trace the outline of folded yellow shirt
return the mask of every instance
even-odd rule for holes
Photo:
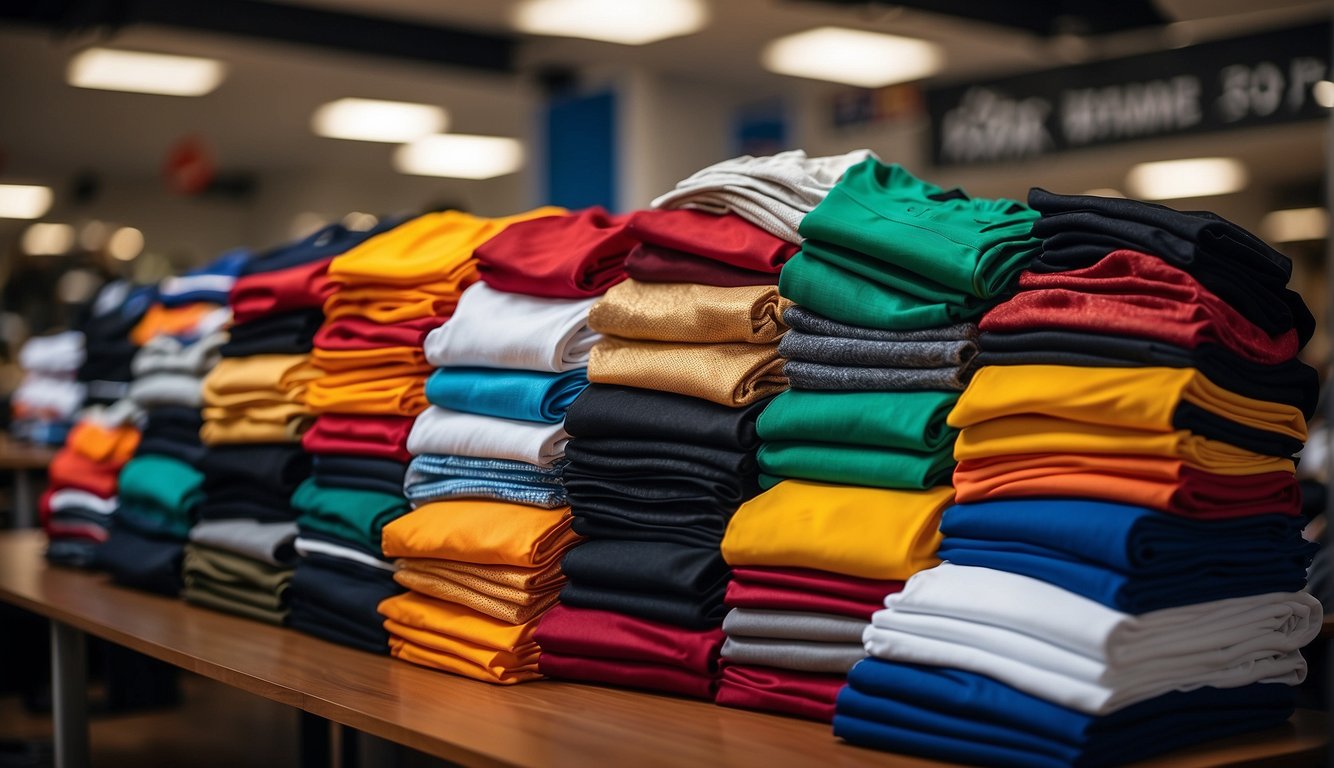
[[[428,317],[448,318],[452,313],[463,290],[478,279],[475,274],[461,282],[449,281],[412,287],[386,286],[342,287],[326,300],[323,310],[327,321],[348,317],[362,318],[380,324],[393,324]]]
[[[953,502],[953,488],[941,487],[918,492],[837,485],[786,479],[740,507],[730,521],[721,547],[725,561],[732,566],[800,567],[871,579],[902,580],[939,563],[936,554],[940,541],[939,524],[942,511]]]
[[[312,366],[308,355],[280,355],[270,354],[222,359],[203,380],[202,394],[205,407],[242,407],[251,403],[271,401],[275,399],[301,404],[310,382],[321,377],[321,372]]]
[[[285,424],[295,419],[314,416],[309,407],[303,404],[278,401],[272,399],[264,400],[257,400],[236,405],[220,406],[207,406],[201,410],[201,416],[206,421],[236,420],[241,419],[257,422]]]
[[[1188,403],[1240,425],[1285,435],[1305,442],[1308,428],[1301,412],[1294,406],[1245,397],[1218,386],[1196,369],[1155,367],[1137,368],[1098,368],[1049,365],[1017,365],[1013,366],[985,366],[978,370],[947,420],[954,428],[971,426],[990,419],[1020,415],[1043,415],[1086,423],[1128,427],[1157,431],[1175,431],[1172,420],[1179,403]]]
[[[285,422],[261,421],[245,418],[234,418],[205,421],[200,431],[201,442],[208,445],[228,444],[279,443],[292,443],[299,442],[303,434],[314,422],[314,415],[303,413]]]
[[[412,366],[383,366],[385,372],[375,369],[349,371],[324,375],[310,384],[305,397],[306,403],[314,413],[341,413],[354,414],[416,416],[429,406],[424,390],[426,375]]]
[[[632,340],[607,335],[592,348],[587,376],[591,382],[621,385],[670,392],[703,399],[731,407],[745,405],[778,393],[788,388],[788,380],[783,371],[783,359],[778,355],[776,343],[760,344],[736,343],[701,344]]]
[[[332,350],[315,347],[310,354],[311,363],[325,372],[377,371],[386,366],[395,366],[394,370],[409,371],[422,371],[426,376],[435,369],[426,362],[422,347],[380,347],[365,349],[340,349]]]
[[[543,509],[526,505],[484,500],[453,500],[426,504],[384,526],[381,546],[386,557],[433,558],[491,565],[507,565],[539,569],[554,562],[580,538],[570,528],[572,520],[569,508]]]
[[[786,329],[781,312],[793,303],[779,296],[776,285],[723,287],[686,283],[648,283],[628,280],[610,288],[602,299],[590,309],[589,326],[599,333],[644,340],[711,343],[730,342],[769,343],[778,340]]]
[[[1210,472],[1231,475],[1245,475],[1276,471],[1295,472],[1293,460],[1262,455],[1225,443],[1204,438],[1186,431],[1156,432],[1082,423],[1047,416],[1012,416],[988,420],[961,430],[954,449],[955,460],[981,459],[1020,454],[1060,453],[1083,454],[1114,454],[1163,457],[1180,460],[1193,467]]]
[[[465,606],[411,592],[383,600],[377,608],[385,619],[384,626],[391,634],[391,651],[401,658],[481,680],[506,684],[536,678],[539,649],[533,639],[536,621],[516,625],[487,616]]]
[[[566,213],[562,208],[544,207],[507,217],[488,219],[457,211],[449,211],[425,214],[374,237],[333,259],[328,270],[329,280],[345,285],[366,283],[408,285],[440,280],[449,277],[461,279],[476,269],[473,251],[512,223],[529,219]]]

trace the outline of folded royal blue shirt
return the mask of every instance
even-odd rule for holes
[[[166,307],[174,307],[197,302],[208,302],[222,305],[226,304],[232,285],[252,255],[248,249],[236,248],[225,252],[205,265],[189,271],[182,275],[166,278],[160,283],[158,300]]]
[[[586,368],[559,373],[518,370],[462,367],[439,369],[427,381],[425,392],[428,401],[437,406],[456,411],[496,417],[546,423],[562,422],[566,412],[575,399],[588,385]]]

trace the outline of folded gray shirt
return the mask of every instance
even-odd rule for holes
[[[189,537],[192,542],[223,550],[276,566],[286,565],[296,561],[294,544],[298,531],[296,522],[261,522],[249,519],[203,520],[191,529]]]
[[[979,331],[975,323],[963,323],[935,328],[911,330],[888,330],[868,328],[844,323],[830,319],[799,306],[791,306],[784,311],[783,319],[791,329],[805,334],[887,342],[906,341],[941,341],[962,340],[977,341]]]
[[[729,636],[722,646],[721,656],[733,663],[760,665],[792,670],[843,675],[855,664],[867,655],[863,643],[825,643],[779,639],[763,639]]]
[[[796,640],[831,643],[861,643],[862,635],[869,622],[851,617],[819,613],[743,608],[733,608],[724,619],[723,631],[730,636]]]
[[[975,365],[934,368],[899,368],[844,366],[795,360],[788,360],[783,367],[792,389],[862,391],[886,391],[931,390],[960,391],[964,390],[975,369]]]
[[[809,334],[790,330],[780,341],[778,354],[791,360],[850,366],[901,368],[940,368],[970,364],[979,352],[975,340],[897,341],[878,341]]]

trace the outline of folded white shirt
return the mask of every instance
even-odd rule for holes
[[[107,428],[114,428],[126,425],[132,425],[141,429],[146,424],[147,414],[139,405],[127,396],[107,406],[93,405],[84,408],[80,415],[80,420],[88,420]]]
[[[48,335],[29,338],[20,349],[18,357],[19,366],[25,371],[40,372],[54,374],[72,374],[83,364],[85,357],[85,338],[82,332],[71,330]]]
[[[415,421],[407,442],[407,449],[412,455],[440,454],[515,460],[546,467],[563,457],[569,437],[562,423],[547,424],[462,413],[430,405]]]
[[[356,562],[393,573],[396,569],[394,564],[374,557],[359,550],[323,540],[298,537],[294,543],[296,552],[303,557],[313,554],[318,554]]]
[[[915,575],[900,593],[886,598],[887,609],[876,613],[864,637],[867,653],[893,660],[956,667],[992,676],[1030,693],[1089,713],[1102,714],[1172,690],[1189,690],[1206,685],[1229,687],[1258,682],[1299,683],[1305,676],[1306,665],[1297,651],[1317,636],[1322,618],[1319,602],[1302,593],[1279,593],[1208,602],[1136,615],[1125,614],[1046,583],[1013,573],[947,564]]]
[[[802,239],[798,232],[802,217],[821,202],[847,169],[875,155],[864,149],[837,156],[809,158],[803,150],[793,150],[764,157],[741,156],[705,168],[678,183],[674,189],[652,201],[652,208],[693,208],[719,214],[731,211],[784,240],[800,244]]]
[[[583,299],[552,299],[498,291],[479,281],[465,290],[451,318],[427,336],[424,345],[426,360],[437,367],[472,366],[557,372],[587,367],[591,348],[602,336],[588,328],[588,313],[599,297]]]
[[[131,370],[135,377],[162,372],[187,374],[201,376],[211,370],[220,359],[220,347],[227,342],[227,333],[215,332],[187,344],[169,336],[157,336],[149,340],[136,354],[131,363]]]
[[[118,498],[114,496],[104,498],[84,490],[73,488],[64,488],[52,493],[49,499],[49,507],[53,512],[71,509],[80,509],[103,515],[111,515],[118,506]]]
[[[159,285],[159,291],[161,295],[171,297],[202,291],[229,294],[237,279],[232,275],[220,274],[198,274],[194,275],[170,276],[163,280]]]
[[[29,372],[23,378],[11,397],[12,401],[33,410],[53,414],[59,418],[70,419],[77,413],[82,406],[86,395],[86,386],[81,382],[68,378],[62,378],[43,373]]]
[[[150,374],[131,383],[128,397],[141,407],[148,409],[158,406],[176,405],[197,408],[202,407],[202,379],[192,374],[160,372]]]

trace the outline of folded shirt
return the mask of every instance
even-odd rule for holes
[[[571,435],[581,438],[629,437],[668,442],[679,442],[742,451],[753,450],[758,444],[755,422],[771,401],[763,400],[739,407],[716,404],[698,398],[634,387],[592,384],[581,393],[567,412],[565,426]]]
[[[330,487],[342,487],[386,493],[400,493],[404,489],[407,464],[389,459],[350,455],[326,454],[313,455],[311,475],[319,484]]]
[[[1260,364],[1279,364],[1296,356],[1299,346],[1295,330],[1272,334],[1259,327],[1188,274],[1148,254],[1123,250],[1113,252],[1093,265],[1077,270],[1047,274],[1028,272],[1020,277],[1018,294],[994,308],[979,325],[981,331],[1011,333],[1032,330],[1059,330],[1105,333],[1151,339],[1193,349],[1203,344],[1221,345],[1247,359]]]
[[[562,572],[581,587],[600,587],[653,594],[716,597],[720,600],[730,572],[716,549],[695,547],[663,542],[642,542],[601,539],[585,541],[565,554],[561,566]]]
[[[722,674],[715,701],[723,706],[777,713],[827,723],[833,719],[836,697],[845,684],[845,676],[838,674],[810,673],[765,666],[754,666],[727,662],[722,665]]]
[[[322,414],[331,413],[382,416],[415,416],[430,406],[424,395],[424,381],[428,371],[419,365],[398,363],[357,370],[348,370],[321,376],[310,383],[304,401],[313,412]]]
[[[974,384],[960,398],[949,418],[950,426],[961,428],[1004,416],[1039,415],[1079,422],[1166,432],[1187,428],[1208,438],[1236,443],[1247,442],[1250,434],[1256,431],[1291,448],[1284,456],[1299,450],[1307,435],[1306,422],[1300,411],[1293,406],[1243,397],[1215,385],[1193,368],[1089,368],[1069,366],[989,366],[979,371]]]
[[[297,264],[280,269],[243,275],[236,280],[228,299],[236,324],[246,324],[272,315],[305,311],[319,311],[327,298],[333,293],[334,285],[327,280],[327,269],[331,257],[322,257],[304,264]]]
[[[292,523],[298,514],[290,505],[290,494],[279,493],[242,482],[234,481],[226,486],[205,486],[206,497],[197,509],[197,518],[202,521],[254,521],[262,523]]]
[[[810,334],[802,331],[788,331],[780,342],[779,352],[784,358],[836,366],[853,366],[895,368],[918,368],[927,369],[966,366],[977,356],[978,348],[975,338],[928,341],[885,341]]]
[[[645,283],[626,281],[614,287],[589,311],[589,326],[601,334],[641,340],[704,343],[742,342],[764,344],[776,341],[786,330],[781,311],[790,303],[779,296],[775,286],[721,287],[688,283]]]
[[[901,590],[904,582],[900,580],[865,579],[810,569],[774,567],[743,567],[733,568],[733,577],[727,588],[725,602],[729,607],[754,610],[802,612],[853,618],[865,623],[875,611],[883,607],[884,596]]]
[[[733,213],[775,236],[795,244],[803,242],[798,229],[805,215],[820,203],[847,169],[875,154],[863,148],[843,155],[811,158],[802,150],[791,150],[764,157],[742,156],[711,165],[678,182],[675,188],[650,202],[653,209],[692,209],[719,215]]]
[[[325,488],[309,479],[301,484],[292,496],[291,506],[301,513],[299,524],[303,530],[308,528],[351,541],[374,551],[380,549],[382,532],[390,523],[408,512],[407,502],[400,496],[340,488]]]
[[[84,490],[76,488],[62,488],[58,489],[49,489],[46,505],[51,511],[56,512],[73,509],[84,510],[105,516],[113,513],[118,504],[118,500],[115,496],[109,497],[102,497]]]
[[[390,652],[398,658],[490,683],[511,684],[539,678],[537,663],[540,650],[532,638],[536,622],[515,625],[495,619],[458,604],[445,602],[411,592],[384,600],[379,607],[390,635]]]
[[[117,494],[118,476],[121,468],[117,465],[93,461],[75,451],[61,450],[54,456],[48,469],[48,480],[53,487],[76,488],[103,498],[113,497]]]
[[[192,374],[168,373],[153,373],[137,379],[131,383],[126,396],[146,411],[166,406],[177,406],[195,409],[200,408],[203,403],[202,389],[203,383],[200,377]]]
[[[18,354],[18,363],[21,370],[61,375],[76,371],[85,360],[85,335],[80,331],[70,330],[43,336],[30,337],[20,348]]]
[[[1167,432],[1152,432],[1139,429],[1076,422],[1052,417],[1019,415],[991,419],[961,430],[955,445],[955,460],[985,459],[1018,454],[1107,454],[1134,455],[1179,460],[1195,468],[1212,473],[1232,475],[1254,475],[1275,472],[1294,473],[1295,466],[1291,459],[1259,454],[1230,444],[1208,439],[1186,430]]]
[[[383,553],[389,557],[432,558],[490,565],[505,565],[529,568],[545,567],[559,559],[580,538],[570,530],[569,509],[548,510],[529,506],[485,501],[449,501],[424,505],[386,526],[383,539]]]
[[[981,566],[1031,576],[1117,609],[1136,613],[1207,600],[1300,589],[1315,546],[1301,538],[1302,520],[1274,514],[1224,520],[1195,521],[1142,508],[1096,501],[1027,499],[956,505],[943,513],[940,528],[944,536],[938,556],[958,565]]]
[[[66,378],[58,378],[43,374],[27,373],[11,397],[12,409],[16,415],[25,410],[34,416],[57,420],[71,420],[84,403],[87,388],[85,384]],[[152,401],[151,397],[146,398],[141,391],[140,397]],[[197,379],[191,379],[194,383],[197,390]]]
[[[302,435],[302,447],[308,452],[315,454],[330,454],[374,457],[405,463],[411,458],[406,445],[415,420],[410,416],[325,413],[316,418],[310,429]]]
[[[763,487],[773,487],[784,477],[870,487],[926,490],[948,482],[956,462],[949,452],[942,450],[931,452],[868,446],[807,442],[765,442],[757,452],[757,461],[762,472],[760,482]]]
[[[788,479],[742,505],[730,521],[721,551],[729,566],[787,566],[813,569],[873,579],[904,579],[919,570],[936,565],[940,513],[953,499],[953,488],[945,487],[922,491],[904,491],[831,485]]]
[[[1297,359],[1271,365],[1252,362],[1219,345],[1202,344],[1192,349],[1143,338],[1054,330],[1036,330],[1016,333],[988,333],[980,335],[979,365],[1060,365],[1094,367],[1165,367],[1198,369],[1210,382],[1245,397],[1291,405],[1298,408],[1308,420],[1314,415],[1319,389],[1318,376],[1314,368]]]
[[[813,390],[872,391],[899,391],[932,390],[963,391],[976,369],[972,363],[952,367],[936,368],[892,368],[830,365],[799,360],[788,360],[783,367],[783,372],[793,388]]]
[[[303,405],[311,387],[321,379],[321,371],[312,365],[310,356],[302,354],[288,355],[261,355],[222,359],[203,380],[203,400],[206,406],[237,411],[277,403],[285,403]]]
[[[699,699],[712,700],[717,684],[717,674],[705,674],[672,666],[613,658],[572,655],[543,648],[538,664],[541,674],[548,677],[667,693]]]
[[[129,333],[129,340],[141,347],[154,338],[160,336],[170,336],[186,342],[197,340],[223,328],[230,319],[230,309],[212,303],[200,302],[172,308],[168,308],[158,303],[152,303]]]
[[[160,455],[140,455],[127,463],[120,473],[118,494],[123,502],[140,502],[167,510],[187,512],[197,506],[204,498],[202,488],[204,475],[192,466],[174,458]]]
[[[484,283],[476,283],[464,291],[452,316],[428,335],[424,343],[426,360],[437,367],[468,366],[560,372],[586,367],[591,348],[601,336],[588,327],[588,310],[599,300],[595,297],[576,299],[544,298],[500,291]]]
[[[413,507],[436,501],[467,498],[488,499],[551,508],[568,506],[568,498],[561,480],[567,462],[559,461],[547,468],[524,462],[451,455],[425,455],[414,458],[400,486]]]
[[[412,455],[449,454],[518,461],[548,467],[563,457],[568,436],[560,423],[551,424],[462,413],[431,405],[416,420],[407,441],[407,449]]]
[[[553,213],[566,215],[549,215],[513,225],[478,248],[477,255],[482,279],[493,288],[503,291],[558,298],[583,298],[602,294],[611,286],[624,279],[624,259],[635,240],[625,230],[626,217],[611,214],[598,205],[578,212],[566,214],[558,209]]]
[[[625,267],[628,277],[638,281],[652,283],[690,283],[726,287],[735,287],[779,284],[779,273],[746,269],[685,252],[641,242],[633,247],[626,258]],[[706,214],[698,214],[711,218],[719,218]],[[783,243],[789,247],[796,248],[790,243]]]
[[[787,388],[787,379],[782,372],[782,360],[777,354],[777,345],[740,343],[699,344],[629,340],[616,337],[605,337],[593,348],[588,371],[590,382],[652,389],[690,396],[729,406],[746,405],[773,395]]]
[[[690,595],[637,591],[586,584],[571,580],[560,592],[560,603],[579,607],[603,610],[696,630],[703,630],[719,626],[726,611],[722,601],[722,590],[713,593]]]
[[[220,360],[219,350],[227,341],[227,333],[215,332],[194,341],[182,341],[171,336],[157,336],[143,344],[132,362],[132,372],[136,378],[158,373],[182,374],[198,378],[209,372]]]
[[[207,419],[201,430],[201,439],[208,446],[272,443],[297,444],[315,418],[303,405],[288,403],[269,406],[258,412],[252,409],[238,416],[230,416],[223,410],[206,408],[203,412]]]
[[[299,240],[273,248],[250,259],[241,270],[241,281],[247,276],[268,273],[317,262],[325,262],[332,257],[340,254],[368,239],[391,229],[401,223],[402,219],[395,217],[385,217],[368,230],[353,230],[340,223],[330,224]]]
[[[141,435],[140,428],[127,417],[127,421],[119,424],[107,423],[100,420],[100,416],[94,416],[85,411],[81,416],[79,421],[70,428],[65,446],[68,450],[73,451],[92,461],[113,464],[122,464],[130,459],[137,448]]]
[[[735,607],[730,610],[723,624],[723,631],[730,637],[770,638],[823,643],[854,643],[860,647],[862,635],[867,625],[867,621],[831,614]]]
[[[945,190],[918,179],[896,164],[888,165],[870,158],[848,169],[826,198],[802,221],[801,234],[808,239],[832,243],[875,258],[885,263],[885,274],[906,273],[971,296],[987,299],[1002,293],[1040,250],[1040,241],[1029,233],[1039,214],[1013,200],[970,198],[959,189]],[[916,280],[906,277],[901,287],[915,287]]]
[[[288,591],[289,610],[288,625],[295,629],[337,643],[380,654],[389,654],[389,637],[377,608],[382,601],[403,591],[393,580],[391,572],[314,556],[304,558],[294,571]]]
[[[495,417],[553,424],[562,421],[570,405],[587,385],[586,370],[577,369],[562,373],[481,368],[451,368],[438,369],[428,380],[425,387],[426,398],[433,404],[450,410]]]
[[[183,571],[186,587],[207,585],[207,590],[230,600],[274,611],[285,609],[285,594],[292,572],[291,565],[276,566],[249,558],[227,550],[212,548],[193,541],[186,546],[183,567]]]
[[[303,563],[313,559],[328,561],[336,561],[341,564],[355,563],[359,566],[392,574],[396,569],[395,564],[382,558],[378,547],[372,551],[355,542],[340,539],[320,531],[307,528],[302,531],[293,544]]]
[[[414,592],[448,602],[458,603],[490,617],[514,624],[525,623],[539,616],[557,602],[559,588],[536,592],[513,591],[514,594],[502,596],[495,594],[496,590],[485,587],[486,581],[469,582],[443,576],[435,572],[404,566],[395,571],[395,580],[402,586]]]
[[[1127,455],[1022,454],[964,461],[956,467],[953,479],[959,503],[1035,497],[1083,497],[1142,506],[1195,519],[1220,519],[1265,514],[1299,515],[1303,502],[1296,477],[1284,471],[1242,476],[1212,474],[1175,460]]]
[[[947,424],[946,419],[959,397],[955,393],[936,391],[888,392],[833,392],[802,390],[790,390],[775,397],[764,410],[756,423],[757,434],[767,443],[789,442],[858,445],[930,452],[950,452],[958,431]],[[876,419],[864,418],[867,413],[877,413]]]
[[[887,330],[844,323],[819,314],[804,306],[791,305],[783,313],[784,320],[793,331],[815,336],[890,343],[907,342],[975,341],[979,338],[977,324],[966,323],[907,330]]]
[[[716,678],[720,651],[725,635],[721,629],[690,630],[660,622],[655,622],[602,610],[557,605],[544,615],[536,630],[535,639],[545,654],[550,653],[601,659],[613,659],[650,665],[672,667]],[[639,688],[635,680],[625,680],[624,684]]]
[[[722,656],[728,663],[772,667],[808,672],[843,675],[858,661],[865,657],[865,651],[860,643],[816,642],[799,640],[746,637],[736,637],[729,635],[722,648]]]
[[[258,317],[242,324],[234,324],[229,330],[227,343],[220,348],[219,352],[222,357],[243,357],[272,354],[306,354],[312,349],[316,333],[324,319],[321,311],[316,310],[300,310]]]
[[[300,482],[310,475],[311,458],[296,445],[254,445],[245,447],[227,446],[212,446],[206,452],[204,461],[197,467],[205,474],[205,488],[210,492],[240,483],[252,487],[289,497]]]
[[[692,210],[640,210],[629,215],[625,229],[642,244],[662,249],[667,249],[750,272],[776,275],[784,263],[799,250],[795,244],[767,232],[739,216],[730,214],[718,215]]]
[[[221,550],[273,566],[290,566],[296,555],[294,544],[297,534],[296,522],[265,523],[254,520],[236,519],[232,520],[204,520],[195,525],[190,531],[189,538],[191,542],[216,550]]]
[[[118,524],[112,530],[109,538],[97,548],[92,567],[109,572],[113,582],[124,586],[170,596],[178,595],[182,585],[181,567],[185,544],[178,539],[143,534]]]
[[[1172,692],[1107,715],[1090,716],[1033,696],[987,677],[968,672],[867,659],[857,664],[849,676],[849,685],[838,695],[835,734],[852,743],[941,760],[1019,768],[1034,766],[1100,766],[1121,764],[1207,740],[1277,725],[1292,715],[1293,687],[1279,684],[1256,684],[1233,689],[1199,688],[1189,692]]]
[[[886,610],[876,613],[864,636],[868,654],[889,660],[957,668],[984,674],[1036,696],[1092,715],[1111,712],[1174,690],[1186,691],[1205,685],[1228,689],[1257,682],[1301,683],[1307,667],[1298,650],[1318,635],[1322,615],[1318,601],[1304,593],[1275,594],[1195,604],[1132,617],[1042,582],[1022,576],[948,565],[938,574],[932,573],[886,599]]]
[[[647,504],[681,504],[680,512],[718,506],[728,511],[758,492],[755,457],[751,453],[678,443],[665,443],[649,440],[606,438],[580,438],[570,443],[566,454],[570,462],[563,474],[565,489],[581,511],[597,506],[598,501],[611,502],[618,500]],[[634,510],[622,510],[632,515]]]
[[[1116,247],[1144,250],[1191,273],[1212,292],[1238,308],[1271,333],[1295,330],[1303,345],[1313,334],[1314,320],[1300,295],[1284,287],[1291,276],[1291,261],[1242,228],[1209,212],[1181,212],[1159,205],[1124,199],[1056,195],[1037,188],[1030,191],[1029,203],[1044,215],[1034,223],[1034,235],[1045,239],[1043,251],[1034,262],[1040,271],[1072,269],[1093,263]]]
[[[345,316],[324,323],[313,337],[314,346],[327,351],[338,350],[377,350],[388,347],[401,347],[420,348],[431,331],[439,326],[440,317],[423,317],[387,324],[355,316]]]
[[[385,325],[412,323],[430,320],[440,321],[449,318],[459,300],[461,292],[477,280],[470,260],[464,264],[456,274],[448,274],[433,282],[411,285],[352,285],[340,284],[326,301],[323,308],[327,321],[336,322],[346,319],[357,319]]]

